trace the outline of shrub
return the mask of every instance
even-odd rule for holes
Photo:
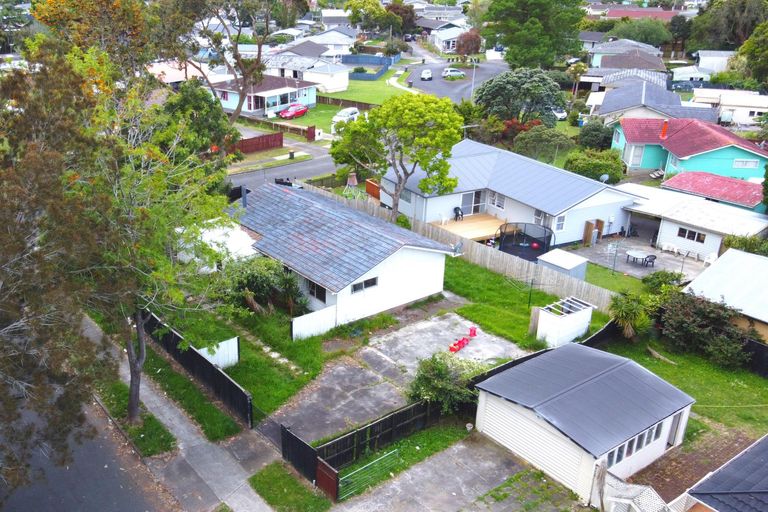
[[[411,229],[411,223],[408,217],[402,213],[398,215],[398,216],[395,223],[399,226],[406,229]]]
[[[513,141],[519,133],[527,131],[536,126],[542,125],[542,120],[536,119],[523,123],[516,119],[512,119],[503,121],[504,127],[502,134],[502,139]]]
[[[661,292],[664,285],[679,286],[685,277],[684,273],[664,270],[660,270],[647,275],[641,279],[650,292],[657,294]]]
[[[609,311],[614,320],[622,329],[622,334],[630,340],[650,327],[650,320],[646,312],[645,306],[642,299],[639,295],[626,291],[612,297],[609,307]]]
[[[355,73],[367,73],[367,69],[366,68],[361,66],[358,66],[353,69],[354,74]]]
[[[233,306],[247,308],[258,313],[262,313],[272,308],[274,303],[285,308],[291,315],[300,315],[307,311],[306,302],[302,301],[303,296],[300,292],[296,275],[285,271],[281,263],[270,258],[260,257],[229,263],[219,275],[215,292],[217,296]]]
[[[569,90],[571,86],[572,82],[571,78],[563,71],[555,70],[549,70],[544,73],[556,83],[563,90]]]
[[[579,145],[587,148],[599,150],[605,150],[611,147],[613,133],[613,129],[604,125],[602,121],[596,120],[589,122],[581,128],[579,135]]]
[[[706,356],[715,363],[727,368],[734,368],[742,366],[748,362],[751,355],[744,350],[746,338],[757,335],[752,331],[743,329],[733,324],[734,319],[738,316],[739,312],[721,303],[714,302],[689,294],[679,292],[671,295],[664,305],[664,312],[662,316],[663,328],[662,332],[667,339],[672,349],[681,352],[696,352]]]
[[[580,113],[585,113],[589,111],[589,109],[587,106],[585,101],[580,99],[575,99],[572,103],[571,109],[576,111]]]
[[[579,114],[580,114],[578,110],[574,109],[569,112],[569,113],[567,117],[567,122],[568,122],[570,126],[578,126]]]
[[[608,183],[617,183],[623,177],[624,165],[618,151],[614,150],[599,151],[590,149],[582,151],[572,151],[568,156],[564,165],[565,169],[589,178],[599,180],[603,174],[608,175]]]
[[[428,359],[424,359],[419,362],[416,376],[409,389],[408,396],[412,401],[424,400],[435,404],[439,404],[443,413],[448,414],[456,412],[461,404],[475,400],[477,395],[476,391],[468,387],[470,379],[485,370],[486,366],[474,361],[459,358],[448,352],[438,352]]]

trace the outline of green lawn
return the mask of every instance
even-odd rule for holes
[[[141,425],[131,425],[126,422],[129,389],[127,385],[120,380],[107,383],[100,383],[97,387],[99,396],[112,417],[116,420],[131,439],[143,458],[171,451],[177,443],[175,437],[167,430],[165,426],[150,413],[145,411],[141,413]],[[142,403],[141,408],[145,409]]]
[[[613,273],[611,269],[589,262],[587,267],[586,278],[585,280],[589,283],[616,292],[628,291],[640,294],[646,290],[641,280],[618,271]]]
[[[655,350],[676,363],[673,365],[652,357],[646,350],[647,343],[616,342],[603,347],[607,351],[630,358],[695,398],[697,402],[693,407],[693,412],[727,426],[740,428],[757,437],[765,434],[768,429],[768,380],[746,370],[726,370],[717,366],[696,354],[678,354],[666,350],[663,344],[657,340],[651,340],[650,344]]]
[[[530,314],[528,307],[529,294],[531,299],[531,306],[543,306],[557,301],[558,297],[535,289],[529,292],[530,288],[526,284],[510,279],[460,258],[446,258],[445,287],[452,292],[469,299],[473,303],[457,308],[457,313],[477,323],[485,330],[514,342],[523,348],[532,350],[544,348],[545,344],[528,333]],[[590,328],[590,334],[596,331],[608,322],[608,316],[598,311],[594,311]]]
[[[390,69],[376,81],[350,80],[348,89],[342,92],[325,94],[322,95],[333,98],[337,98],[357,101],[374,104],[379,104],[392,97],[402,94],[408,94],[406,91],[387,84],[386,81],[394,75],[395,69]]]
[[[403,471],[433,455],[444,450],[469,435],[464,425],[437,425],[415,433],[384,448],[359,459],[353,464],[343,469],[340,473],[341,478],[360,469],[393,450],[397,450],[393,460],[381,465],[373,465],[355,474],[365,483],[357,491],[350,495],[359,494],[393,477]]]
[[[230,326],[217,318],[215,314],[209,311],[199,310],[192,311],[183,311],[167,319],[167,323],[182,335],[188,343],[198,348],[230,339],[238,335]]]
[[[213,441],[224,439],[240,432],[241,428],[232,418],[216,407],[188,377],[175,371],[168,362],[157,354],[152,348],[147,346],[147,356],[144,368],[145,373],[158,383],[168,396],[179,404],[182,408],[201,428],[207,439]]]
[[[303,372],[299,375],[295,375],[283,365],[276,362],[258,347],[241,338],[240,361],[226,371],[232,378],[252,394],[254,405],[266,413],[271,413],[284,403],[307,383],[319,374],[326,360],[337,355],[324,353],[322,346],[324,340],[336,338],[358,339],[361,344],[371,332],[394,325],[397,321],[390,315],[382,314],[338,327],[325,334],[301,340],[292,341],[290,331],[290,318],[284,313],[278,311],[270,315],[256,315],[240,316],[235,319],[239,327],[243,328],[274,349],[299,367]]]
[[[677,93],[680,97],[681,101],[690,101],[693,97],[694,93],[693,92],[683,91],[678,91]]]
[[[273,462],[251,477],[249,482],[252,488],[272,507],[279,512],[322,512],[331,508],[331,502],[319,491],[312,491],[280,462]]]
[[[570,137],[579,135],[580,129],[578,126],[571,126],[566,119],[562,121],[557,121],[556,125],[556,129],[564,133]]]
[[[327,133],[330,133],[332,117],[342,109],[338,106],[322,104],[318,103],[308,111],[308,113],[303,116],[287,121],[286,122],[290,124],[304,126],[313,126],[313,125]]]

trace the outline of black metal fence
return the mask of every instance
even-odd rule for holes
[[[315,483],[318,463],[317,450],[293,433],[285,425],[280,425],[281,435],[281,449],[283,459],[291,463],[297,471],[311,482]]]
[[[209,390],[251,428],[253,424],[252,411],[252,399],[251,395],[219,368],[193,349],[181,350],[179,347],[183,340],[182,336],[165,324],[153,313],[145,312],[149,317],[146,324],[146,329],[151,338],[169,354],[196,379],[203,383]]]
[[[440,419],[441,413],[439,406],[425,402],[417,402],[390,413],[385,416],[329,442],[317,448],[317,454],[331,466],[338,470],[351,464],[361,457],[369,453],[383,448],[396,441],[434,424]]]
[[[623,339],[623,335],[619,326],[611,319],[606,325],[594,334],[582,342],[581,344],[592,348],[598,348],[603,345],[612,341]]]

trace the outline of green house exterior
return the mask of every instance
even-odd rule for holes
[[[742,179],[757,178],[763,178],[766,172],[765,167],[768,162],[768,158],[757,153],[735,146],[727,146],[682,158],[678,157],[659,144],[648,143],[642,144],[628,144],[621,125],[616,124],[611,148],[621,151],[622,159],[627,165],[629,172],[664,170],[666,177],[682,172],[693,171],[707,172],[723,176]]]

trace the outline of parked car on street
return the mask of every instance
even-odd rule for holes
[[[347,122],[356,120],[359,117],[360,113],[359,109],[355,107],[349,107],[341,110],[332,118],[331,123],[334,124],[340,122]]]
[[[557,120],[561,121],[567,119],[568,114],[567,113],[564,109],[557,107],[552,109],[552,111],[555,116]]]
[[[503,52],[504,50],[504,49],[503,45],[499,44],[496,44],[494,47],[494,51],[499,52]]]
[[[431,81],[433,77],[432,72],[431,70],[427,69],[421,71],[420,78],[423,81]]]
[[[414,40],[412,34],[404,34],[403,39],[406,42],[410,42]]]
[[[278,115],[283,119],[292,119],[303,116],[308,112],[309,108],[303,104],[297,103],[291,103],[287,109],[280,111]]]
[[[458,69],[449,67],[444,69],[441,75],[444,78],[454,77],[459,78],[465,78],[466,76],[465,72]]]

